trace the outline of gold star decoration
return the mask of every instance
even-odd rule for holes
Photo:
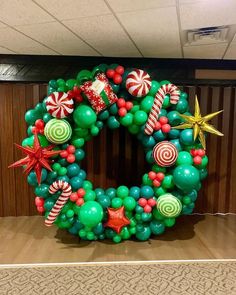
[[[195,99],[195,107],[194,116],[190,116],[182,114],[178,115],[185,120],[185,122],[178,126],[172,127],[174,129],[183,129],[192,128],[193,132],[194,142],[198,136],[200,141],[200,142],[203,148],[206,149],[206,145],[204,132],[208,132],[219,136],[223,136],[223,134],[217,130],[214,126],[208,123],[211,119],[220,113],[224,111],[223,110],[216,112],[212,113],[202,117],[200,109],[198,100],[196,94]]]

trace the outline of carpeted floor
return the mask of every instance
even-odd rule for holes
[[[198,295],[202,294],[227,295],[236,294],[236,260],[228,260],[226,261],[207,261],[179,262],[162,262],[108,263],[75,264],[65,265],[28,265],[6,266],[2,265],[0,268],[0,294],[21,295],[47,294],[66,295],[82,294],[85,295],[91,294],[96,295],[117,294],[121,295],[164,294],[172,295],[182,294]]]

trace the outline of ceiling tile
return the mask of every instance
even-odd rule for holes
[[[141,11],[123,13],[119,13],[118,16],[120,20],[142,53],[146,57],[181,57],[181,51],[177,16],[175,7],[167,7],[169,8],[164,8]]]
[[[185,46],[183,47],[184,53],[184,57],[187,58],[193,58],[212,59],[221,59],[227,47],[228,43],[222,43],[220,44],[205,45],[199,46]]]
[[[110,11],[107,6],[103,0],[59,0],[61,1],[55,0],[35,0],[35,2],[36,2],[60,20],[76,19],[79,17],[83,17],[108,14],[110,13]]]
[[[106,15],[104,16],[98,16],[85,18],[81,18],[76,20],[63,21],[63,23],[80,36],[87,42],[90,44],[105,56],[140,56],[139,52],[130,40],[127,35],[122,28],[113,15]]]
[[[147,9],[164,7],[171,6],[175,6],[176,2],[175,0],[150,0],[146,1],[142,0],[131,0],[133,1],[122,0],[116,1],[118,0],[106,0],[115,12],[123,12],[130,11],[143,10]]]
[[[16,53],[8,49],[4,48],[0,46],[0,54],[14,54]]]
[[[2,22],[6,23],[11,26],[29,24],[48,22],[53,20],[53,19],[48,13],[43,10],[37,5],[30,0],[1,0],[0,3],[0,18]]]
[[[236,43],[232,43],[229,47],[224,57],[224,59],[236,59]]]
[[[0,29],[0,44],[5,47],[10,49],[20,54],[55,54],[55,52],[46,47],[31,39],[14,30],[10,28],[3,28],[5,29]]]
[[[44,44],[58,52],[65,55],[99,55],[98,53],[81,40],[74,34],[61,24],[58,22],[53,22],[51,23],[37,24],[25,26],[18,26],[17,29],[25,34],[38,41]]]
[[[180,4],[180,14],[181,26],[183,30],[201,28],[205,27],[220,26],[225,25],[236,24],[236,1],[232,0],[222,1],[218,0],[213,2],[211,1],[195,2],[188,4]]]

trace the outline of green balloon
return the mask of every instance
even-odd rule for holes
[[[131,113],[127,113],[125,116],[120,118],[120,123],[124,126],[128,126],[132,125],[133,121],[133,114]]]
[[[110,129],[116,129],[120,127],[120,123],[119,122],[116,118],[115,116],[110,116],[107,121],[107,124]]]
[[[169,95],[166,95],[164,98],[162,106],[163,109],[165,109],[171,106],[170,99]]]
[[[125,197],[123,201],[123,204],[126,210],[129,211],[135,210],[134,209],[136,206],[136,202],[134,198],[132,197]]]
[[[174,187],[173,176],[171,175],[166,175],[163,180],[161,184],[161,186],[165,189],[172,189]]]
[[[22,146],[28,146],[32,147],[34,142],[34,135],[30,136],[32,137],[25,138],[22,142]],[[46,147],[50,144],[49,143],[45,136],[43,135],[38,134],[38,138],[41,146],[44,147]]]
[[[117,189],[117,197],[123,199],[126,197],[128,197],[129,193],[129,191],[128,187],[124,186],[119,186]]]
[[[183,164],[191,165],[193,164],[193,160],[191,154],[189,152],[185,151],[180,151],[177,158],[176,164],[179,165],[185,165]]]
[[[157,92],[160,87],[160,85],[157,81],[153,80],[151,84],[151,88],[148,94],[148,95],[155,96]]]
[[[202,159],[202,163],[201,164],[196,167],[200,169],[206,168],[206,167],[208,163],[208,157],[205,155]]]
[[[176,111],[177,111],[182,114],[186,112],[188,109],[188,101],[186,99],[180,98],[180,99],[177,104],[176,107]]]
[[[85,105],[81,105],[77,107],[73,113],[73,118],[76,124],[80,127],[85,128],[89,128],[93,125],[94,125],[97,119],[97,115],[96,114],[91,107]]]
[[[79,174],[80,168],[78,164],[74,163],[67,166],[67,173],[68,177],[73,177]]]
[[[128,127],[128,131],[132,134],[136,134],[140,131],[140,127],[134,124],[133,124]]]
[[[84,138],[73,138],[72,140],[72,144],[77,148],[79,148],[83,146],[85,142]]]
[[[90,201],[94,201],[96,198],[96,193],[92,190],[87,190],[85,196],[84,195],[84,200],[85,202]]]
[[[172,126],[176,126],[180,124],[182,121],[181,117],[180,117],[178,112],[176,111],[172,111],[167,114],[168,121],[169,119],[169,124]]]
[[[181,131],[180,136],[180,142],[184,144],[185,145],[192,145],[194,144],[193,129],[185,129]]]
[[[175,218],[166,218],[165,220],[164,218],[164,223],[166,227],[170,227],[174,226],[175,222]]]
[[[154,100],[154,98],[153,97],[149,95],[150,96],[146,96],[141,102],[140,107],[141,105],[141,110],[146,111],[144,112],[149,113],[152,107]]]
[[[140,111],[137,111],[134,115],[134,124],[138,125],[142,125],[146,122],[148,117],[146,112],[144,111],[138,110]]]
[[[194,166],[190,165],[180,165],[174,169],[173,174],[173,178],[174,182],[177,187],[185,192],[189,192],[198,187],[200,181],[200,177],[199,172]]]
[[[116,197],[112,199],[111,203],[113,208],[120,208],[123,204],[123,202],[121,198],[117,197]]]
[[[149,226],[142,226],[142,228],[136,231],[136,238],[139,240],[144,241],[149,239],[151,234],[151,231]]]
[[[87,70],[83,70],[79,72],[76,79],[80,82],[78,83],[83,83],[84,81],[91,80],[92,78],[92,73],[89,71]]]
[[[88,227],[93,227],[95,226],[102,221],[103,217],[103,209],[99,203],[94,201],[87,201],[89,202],[85,202],[83,206],[82,204],[79,214],[79,219],[82,224]]]
[[[25,115],[25,121],[26,121],[28,125],[34,125],[35,121],[41,117],[40,113],[33,109],[29,110],[28,110]]]
[[[151,231],[154,235],[159,235],[163,233],[165,229],[165,227],[164,223],[156,220],[152,220],[150,223],[150,227]]]

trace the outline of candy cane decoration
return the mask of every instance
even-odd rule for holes
[[[151,135],[153,133],[154,127],[158,119],[159,114],[166,94],[170,94],[170,101],[172,104],[176,104],[179,100],[180,92],[176,85],[170,84],[165,84],[160,87],[160,88],[156,94],[153,105],[148,118],[144,131],[147,135]]]
[[[62,192],[53,207],[49,213],[49,214],[45,220],[45,225],[47,226],[51,226],[54,222],[61,211],[65,204],[68,200],[72,192],[72,190],[71,186],[67,182],[60,180],[53,182],[49,189],[50,194],[55,194],[58,190],[62,190]]]

